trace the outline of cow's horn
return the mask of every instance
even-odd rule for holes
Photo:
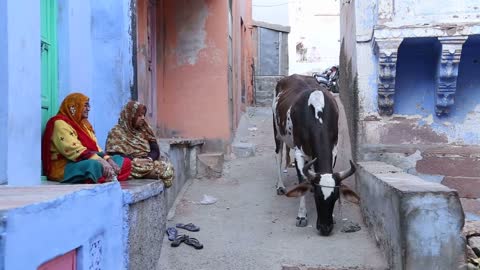
[[[333,178],[337,180],[337,181],[341,181],[354,174],[356,170],[356,167],[352,161],[350,159],[350,169],[343,171],[335,173],[334,172]]]
[[[318,158],[315,158],[305,164],[302,170],[303,174],[306,176],[309,181],[313,180],[316,176],[319,176],[316,174],[312,175],[309,170],[310,168],[316,160]]]

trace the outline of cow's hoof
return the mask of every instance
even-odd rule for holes
[[[308,221],[306,217],[297,217],[296,224],[297,227],[306,227],[308,223]]]
[[[277,195],[285,195],[286,193],[286,189],[283,187],[278,187],[277,190]]]

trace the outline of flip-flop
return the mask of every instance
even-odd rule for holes
[[[185,244],[192,246],[196,249],[201,249],[203,248],[203,244],[200,243],[198,239],[190,237],[188,237],[185,241],[184,239]]]
[[[180,223],[176,224],[177,229],[178,228],[180,228],[193,232],[197,232],[201,229],[200,228],[192,223],[185,224]]]
[[[171,242],[172,241],[176,238],[178,233],[177,229],[173,227],[168,227],[170,228],[167,228],[166,232],[168,236],[168,238]]]
[[[171,244],[172,247],[177,247],[183,242],[184,242],[189,238],[188,235],[178,235],[173,241]]]

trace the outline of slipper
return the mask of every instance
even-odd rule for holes
[[[166,232],[168,236],[168,238],[171,242],[172,241],[176,238],[178,233],[177,229],[173,227],[168,227],[170,228],[167,228]]]
[[[181,243],[185,241],[189,238],[188,235],[178,235],[173,241],[171,244],[172,247],[178,247]]]
[[[184,240],[185,244],[192,246],[196,249],[201,249],[203,248],[203,244],[202,244],[197,240],[199,239],[189,237],[189,239],[188,237],[185,241]]]
[[[176,224],[177,229],[178,228],[180,228],[193,232],[197,232],[201,229],[200,228],[192,223],[185,224],[180,223]]]

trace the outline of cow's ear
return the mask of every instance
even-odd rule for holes
[[[303,195],[312,188],[310,184],[304,183],[297,185],[289,191],[286,194],[287,197],[299,197]]]
[[[341,184],[340,189],[340,191],[344,199],[352,203],[359,204],[360,202],[360,198],[358,194],[347,186],[343,184]]]

